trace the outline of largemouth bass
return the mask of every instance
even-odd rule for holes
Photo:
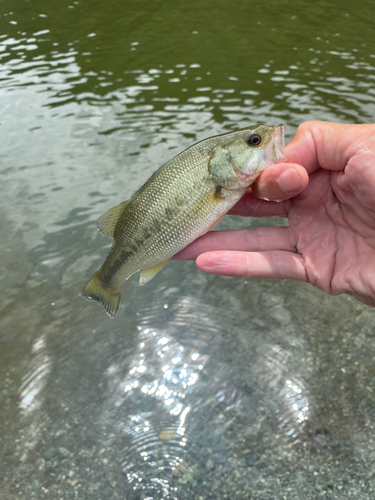
[[[106,212],[98,221],[98,227],[101,234],[114,238],[114,242],[104,263],[84,288],[80,295],[86,299],[96,301],[103,305],[108,315],[112,318],[117,314],[122,286],[131,275],[140,270],[140,285],[147,283],[161,270],[168,260],[190,243],[213,227],[239,200],[261,172],[269,166],[284,159],[284,125],[273,126],[257,125],[233,132],[205,139],[191,146],[161,166],[131,198]]]

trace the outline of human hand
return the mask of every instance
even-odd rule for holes
[[[286,148],[287,163],[279,164],[269,168],[261,174],[254,185],[229,213],[237,215],[289,217],[289,227],[265,227],[256,229],[208,232],[175,256],[178,261],[196,259],[197,268],[207,272],[229,276],[259,277],[278,279],[291,279],[308,282],[331,295],[346,293],[369,305],[375,306],[375,125],[348,125],[325,122],[306,122],[299,127],[294,138]]]

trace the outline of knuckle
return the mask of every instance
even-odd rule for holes
[[[312,121],[307,121],[299,125],[297,129],[296,136],[297,134],[304,135],[310,135],[312,131],[319,129],[324,122],[315,120],[310,120]]]

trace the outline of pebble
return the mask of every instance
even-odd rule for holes
[[[45,460],[49,460],[53,458],[56,454],[56,449],[53,447],[49,447],[44,451],[43,456]]]
[[[65,457],[69,457],[73,455],[72,454],[70,451],[63,447],[59,447],[58,449],[59,453]]]

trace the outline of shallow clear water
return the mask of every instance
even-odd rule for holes
[[[96,219],[107,209],[130,196],[160,164],[198,139],[256,123],[286,123],[288,140],[300,123],[310,118],[348,122],[374,122],[375,110],[375,50],[372,1],[302,2],[296,0],[263,2],[217,1],[34,1],[0,1],[0,156],[1,160],[0,243],[0,492],[3,499],[217,499],[373,499],[375,487],[375,311],[345,296],[333,298],[301,283],[226,278],[200,273],[192,262],[172,262],[146,286],[138,289],[136,275],[126,283],[118,316],[112,322],[99,307],[81,300],[77,294],[106,255],[110,242],[96,232]],[[285,223],[277,220],[243,220],[227,216],[220,228],[238,228]]]

